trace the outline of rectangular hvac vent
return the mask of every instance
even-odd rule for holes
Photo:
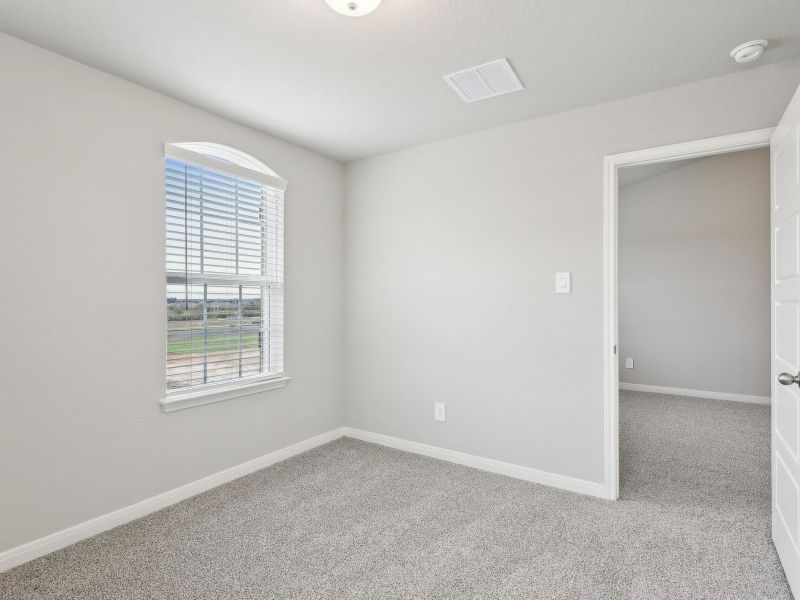
[[[524,87],[506,59],[501,59],[447,75],[444,78],[448,83],[465,102],[472,102],[520,90]]]

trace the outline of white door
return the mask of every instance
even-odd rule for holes
[[[772,237],[772,319],[773,329],[772,390],[772,535],[794,596],[800,598],[800,131],[800,90],[799,88],[774,133],[771,141]]]

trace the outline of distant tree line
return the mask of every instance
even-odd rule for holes
[[[203,320],[203,301],[188,300],[171,297],[167,299],[169,321],[184,321]],[[212,300],[207,303],[207,311],[209,319],[217,319],[238,318],[238,300]],[[247,299],[242,306],[242,317],[247,318],[257,318],[261,316],[261,299]]]

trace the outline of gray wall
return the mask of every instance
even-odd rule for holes
[[[660,175],[621,188],[619,222],[620,382],[762,396],[770,396],[770,346],[769,205],[770,191],[769,152],[767,148],[706,158]],[[624,369],[624,358],[635,357],[635,369]]]
[[[602,200],[604,155],[776,125],[798,83],[800,72],[797,63],[745,69],[733,75],[488,130],[356,162],[347,166],[346,217],[346,421],[351,426],[596,482],[603,480],[603,319]],[[554,272],[572,271],[573,294],[554,294]],[[433,402],[447,402],[447,423],[433,421]],[[757,89],[759,101],[741,102]]]
[[[0,348],[0,551],[149,497],[342,425],[342,258],[343,166],[333,161],[9,37],[0,35],[0,73],[4,74],[0,102],[0,197],[3,209],[0,221],[0,330],[4,341]],[[290,182],[286,197],[286,368],[293,379],[286,388],[169,414],[162,413],[157,403],[164,395],[165,357],[163,142],[168,141],[214,141],[236,147],[266,162]]]

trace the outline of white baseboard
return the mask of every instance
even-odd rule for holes
[[[741,402],[767,405],[771,405],[771,398],[767,397],[748,395],[678,388],[619,382],[619,390],[625,390],[656,393],[683,396]]]
[[[144,500],[5,551],[0,554],[0,572],[4,571],[141,517],[223,484],[239,478],[311,449],[344,436],[344,428],[338,428],[270,453]]]
[[[352,428],[344,427],[344,436],[434,458],[528,481],[583,494],[602,498],[606,498],[606,492],[604,484],[592,482],[509,463],[434,446]]]
[[[351,428],[344,427],[332,430],[163,493],[5,551],[0,554],[0,572],[4,571],[73,544],[171,505],[223,484],[244,476],[341,437],[345,436],[520,479],[583,494],[605,498],[605,488],[603,484],[592,482],[434,446]]]

